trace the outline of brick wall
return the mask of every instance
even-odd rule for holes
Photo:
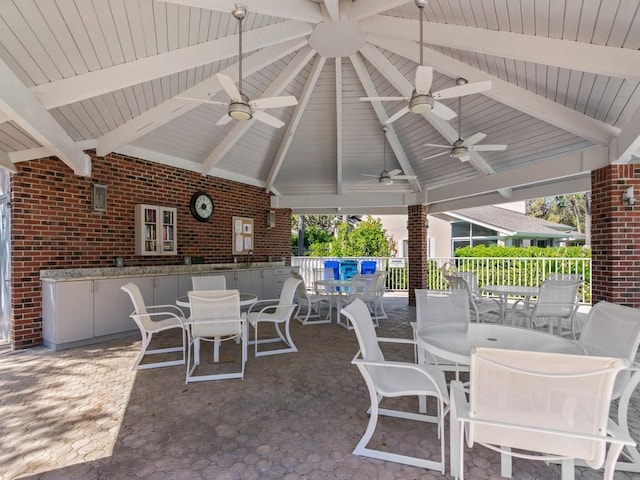
[[[611,165],[592,172],[592,201],[591,205],[592,219],[592,265],[591,276],[593,298],[592,303],[604,300],[640,308],[640,169],[638,165],[629,164],[627,165]],[[623,192],[632,185],[639,200],[635,206],[624,205],[622,199]]]
[[[120,155],[97,157],[92,153],[92,178],[78,177],[64,164],[53,157],[16,164],[19,173],[12,176],[11,206],[12,210],[11,233],[12,328],[11,341],[14,348],[23,348],[42,344],[41,323],[42,319],[40,269],[112,267],[116,257],[122,257],[126,266],[138,266],[182,264],[184,256],[203,256],[205,263],[225,263],[233,261],[231,228],[233,215],[254,218],[254,241],[255,261],[267,261],[269,256],[276,258],[290,257],[290,209],[276,210],[276,227],[267,229],[267,212],[271,210],[269,196],[264,189],[214,177],[204,177],[200,174]],[[140,203],[177,207],[178,255],[149,257],[134,256],[134,205]],[[201,189],[212,196],[215,206],[213,218],[209,223],[197,222],[190,213],[188,204],[192,194]],[[91,183],[107,184],[107,211],[102,213],[91,212]]]
[[[424,205],[412,205],[408,207],[408,247],[409,269],[409,297],[408,301],[409,305],[415,305],[415,289],[423,289],[426,287],[427,265],[427,226],[427,207]]]

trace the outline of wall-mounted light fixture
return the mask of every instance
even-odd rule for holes
[[[628,205],[631,206],[635,205],[636,200],[634,194],[634,186],[630,186],[623,192],[622,196],[622,200],[624,205]]]
[[[91,207],[93,212],[105,212],[107,208],[107,187],[106,185],[94,183],[92,186],[92,192]]]
[[[274,211],[268,211],[267,214],[267,228],[271,228],[275,227],[276,223],[276,212]]]

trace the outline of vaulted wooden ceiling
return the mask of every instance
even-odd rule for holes
[[[274,195],[272,206],[292,208],[296,212],[392,213],[406,211],[406,204],[427,203],[432,212],[590,189],[589,171],[614,163],[635,162],[640,155],[640,0],[430,0],[424,10],[423,64],[434,68],[433,91],[453,86],[459,76],[471,82],[492,80],[491,90],[462,97],[462,126],[458,133],[458,117],[447,121],[431,113],[406,115],[391,124],[385,138],[380,125],[406,104],[399,102],[362,102],[362,96],[410,96],[420,59],[419,10],[413,0],[244,0],[248,13],[243,23],[243,92],[250,98],[295,94],[299,105],[267,110],[286,124],[278,129],[252,119],[216,126],[228,107],[177,98],[186,97],[224,101],[228,99],[215,74],[220,71],[238,80],[238,22],[232,15],[236,0],[0,0],[0,164],[11,170],[14,163],[55,154],[79,175],[91,176],[91,164],[83,150],[96,149],[99,155],[115,152],[263,187]],[[443,150],[423,144],[446,144],[479,132],[487,134],[484,143],[509,145],[503,152],[473,152],[467,163],[446,155],[422,160]],[[385,185],[361,174],[377,175],[383,168],[418,177]],[[446,99],[440,101],[458,113],[458,99]]]

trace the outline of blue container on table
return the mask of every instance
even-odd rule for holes
[[[334,280],[338,280],[340,277],[340,262],[333,260],[325,260],[324,263],[324,279],[329,280],[333,279]]]
[[[343,260],[340,265],[340,278],[343,280],[350,280],[357,273],[358,269],[358,261]]]
[[[360,269],[360,273],[364,275],[369,274],[374,274],[376,271],[377,266],[376,261],[366,261],[366,260],[361,262]]]

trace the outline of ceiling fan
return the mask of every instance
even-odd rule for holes
[[[386,135],[388,132],[388,127],[384,126],[383,125],[382,129],[384,137],[383,138],[383,170],[377,175],[365,174],[361,174],[362,176],[369,177],[377,178],[379,183],[385,185],[392,185],[395,180],[413,180],[417,178],[415,175],[402,175],[402,170],[396,169],[389,171],[386,170]]]
[[[293,96],[268,97],[252,100],[242,93],[242,61],[243,57],[242,46],[242,22],[247,13],[247,8],[237,5],[232,14],[239,22],[239,64],[238,88],[227,74],[217,73],[216,76],[225,92],[230,98],[230,102],[224,102],[177,96],[176,98],[218,105],[228,105],[228,113],[217,121],[216,125],[225,125],[234,119],[239,120],[248,120],[253,118],[276,128],[281,128],[285,124],[277,118],[263,111],[265,109],[284,107],[297,105],[297,99]]]
[[[453,110],[435,100],[453,98],[485,91],[491,89],[491,81],[483,81],[470,84],[467,83],[435,92],[430,92],[433,79],[433,68],[423,65],[423,10],[427,4],[427,0],[414,0],[420,12],[420,65],[416,68],[414,88],[410,97],[361,97],[359,101],[409,101],[408,105],[402,108],[392,115],[384,124],[390,124],[410,112],[417,114],[422,114],[430,111],[436,115],[446,120],[451,120],[457,115]]]
[[[462,117],[461,104],[461,98],[458,98],[458,139],[451,145],[429,144],[423,144],[426,146],[444,148],[449,150],[423,158],[422,160],[430,159],[447,154],[462,161],[468,161],[470,157],[470,151],[502,151],[506,149],[507,145],[488,144],[480,145],[476,145],[487,136],[483,133],[477,133],[465,140],[461,136]],[[455,82],[459,85],[465,85],[467,80],[459,77]]]

